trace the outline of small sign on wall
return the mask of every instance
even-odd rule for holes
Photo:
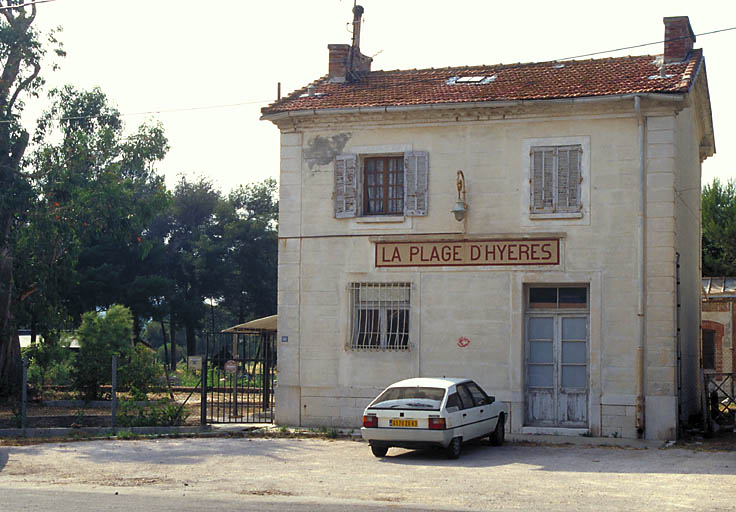
[[[457,346],[461,348],[464,348],[470,345],[471,342],[469,338],[465,337],[460,337],[457,342]]]

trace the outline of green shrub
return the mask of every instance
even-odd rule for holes
[[[119,376],[118,381],[121,387],[128,388],[133,400],[146,400],[147,395],[156,384],[158,384],[163,372],[161,364],[157,362],[155,353],[143,345],[138,345],[132,349],[128,360],[124,362],[119,368]]]
[[[177,403],[164,400],[147,402],[142,404],[130,401],[122,401],[118,421],[119,425],[123,427],[150,426],[174,426],[183,424],[190,413],[182,410],[180,414],[180,407]]]
[[[72,354],[68,349],[50,340],[44,340],[38,342],[23,350],[23,355],[29,358],[28,379],[29,384],[38,388],[43,388],[46,384],[61,385],[67,385],[71,383],[72,359]]]
[[[77,332],[80,345],[80,349],[75,360],[73,378],[75,387],[85,400],[95,400],[101,396],[100,385],[111,383],[111,362],[113,354],[119,357],[119,361],[125,361],[131,351],[131,340],[133,328],[132,316],[129,309],[120,305],[113,305],[103,314],[92,312],[85,313],[82,318],[82,322]]]

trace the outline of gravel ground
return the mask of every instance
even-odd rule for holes
[[[466,446],[460,460],[446,460],[440,452],[391,449],[387,458],[373,458],[366,443],[351,440],[236,438],[180,438],[143,440],[40,444],[29,446],[0,446],[0,504],[4,493],[57,490],[107,492],[130,492],[160,496],[173,495],[205,499],[259,497],[272,502],[300,500],[307,502],[359,502],[367,505],[414,506],[426,509],[461,510],[622,510],[733,510],[736,506],[733,488],[736,477],[736,455],[732,452],[710,452],[685,449],[625,449],[621,448],[511,444],[495,448],[482,443]]]

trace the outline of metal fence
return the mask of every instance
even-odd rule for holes
[[[720,428],[733,429],[736,425],[736,373],[705,373],[703,376],[703,400],[704,422],[706,430],[711,432]]]
[[[272,423],[274,418],[274,397],[273,390],[276,380],[276,333],[272,331],[245,333],[210,333],[206,354],[203,362],[205,385],[202,389],[202,423]]]

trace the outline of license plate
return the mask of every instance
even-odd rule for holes
[[[390,419],[389,422],[389,426],[394,427],[417,427],[417,420],[401,419]]]

